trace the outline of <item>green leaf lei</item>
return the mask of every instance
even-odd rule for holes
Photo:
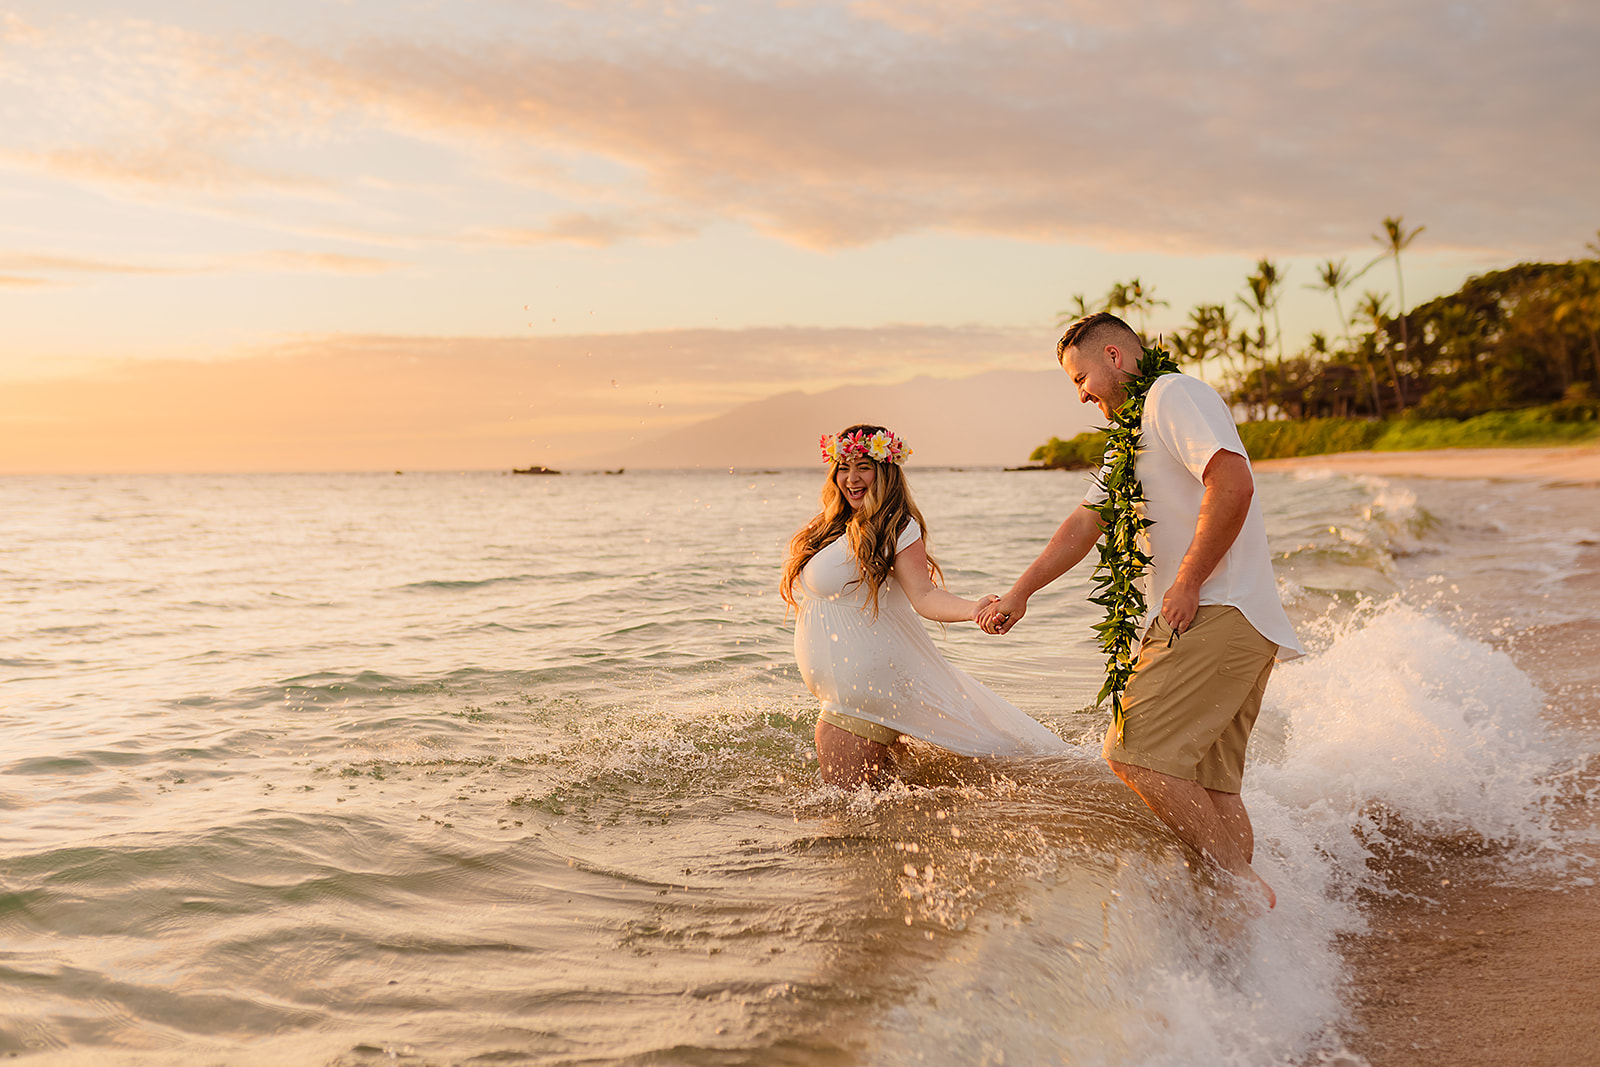
[[[1139,548],[1138,535],[1154,521],[1140,516],[1138,506],[1146,501],[1135,470],[1145,397],[1159,376],[1179,371],[1178,363],[1160,346],[1144,347],[1136,377],[1127,381],[1125,402],[1114,412],[1107,434],[1105,464],[1096,479],[1108,498],[1100,505],[1084,505],[1097,514],[1105,528],[1099,544],[1100,557],[1092,576],[1097,588],[1090,601],[1105,607],[1106,620],[1096,625],[1102,650],[1107,654],[1107,678],[1095,701],[1100,704],[1110,695],[1114,727],[1120,742],[1124,716],[1121,696],[1134,671],[1140,628],[1148,605],[1139,583],[1152,559]]]

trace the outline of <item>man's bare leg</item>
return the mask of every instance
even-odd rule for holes
[[[1240,795],[1207,789],[1225,832],[1232,837],[1247,862],[1253,864],[1254,839],[1253,828]]]
[[[855,789],[864,783],[878,789],[892,776],[898,755],[904,752],[903,742],[887,746],[859,736],[819,719],[814,736],[824,783],[847,789]]]
[[[1246,882],[1258,885],[1265,896],[1269,908],[1275,906],[1275,892],[1252,868],[1253,840],[1242,804],[1234,794],[1232,802],[1223,802],[1222,811],[1212,793],[1197,783],[1131,764],[1108,761],[1115,774],[1139,795],[1153,812],[1182,840],[1219,867]]]

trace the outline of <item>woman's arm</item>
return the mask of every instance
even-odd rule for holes
[[[936,585],[929,574],[925,542],[920,538],[908,546],[898,551],[893,568],[894,577],[916,612],[923,617],[936,622],[953,622],[974,621],[979,610],[996,598],[990,596],[978,601],[964,599]]]

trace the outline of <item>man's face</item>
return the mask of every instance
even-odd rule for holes
[[[1073,382],[1081,403],[1095,403],[1109,420],[1126,399],[1125,383],[1133,376],[1122,369],[1126,360],[1117,346],[1106,346],[1096,351],[1086,351],[1074,346],[1066,349],[1062,356],[1062,366]]]

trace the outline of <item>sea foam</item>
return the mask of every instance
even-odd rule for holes
[[[1278,907],[1264,919],[1249,920],[1226,880],[1190,866],[1191,859],[1158,827],[1108,857],[1062,857],[1057,867],[1031,870],[1029,896],[1009,921],[971,923],[928,983],[929,1000],[900,1008],[889,1023],[895,1037],[876,1050],[884,1063],[965,1063],[1194,1064],[1360,1063],[1343,1044],[1354,1022],[1345,995],[1351,977],[1338,949],[1341,936],[1365,932],[1362,897],[1401,891],[1387,882],[1379,851],[1439,838],[1468,844],[1473,855],[1500,856],[1507,872],[1537,863],[1565,863],[1555,819],[1565,770],[1556,740],[1541,718],[1543,695],[1506,654],[1397,599],[1329,622],[1316,651],[1275,671],[1253,748],[1244,794],[1256,827],[1256,868],[1277,889]]]

